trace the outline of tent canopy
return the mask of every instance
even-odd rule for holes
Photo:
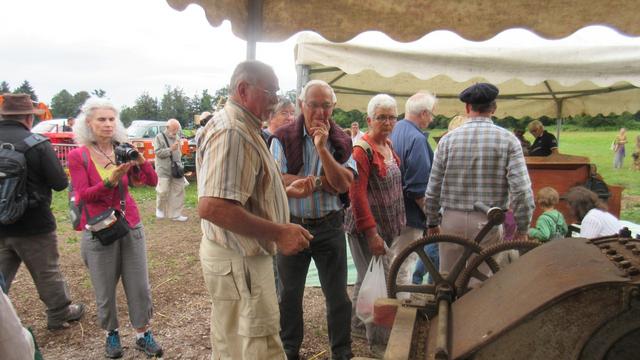
[[[421,90],[433,91],[438,97],[437,113],[449,116],[464,113],[464,107],[457,97],[462,90],[476,82],[491,82],[501,88],[496,116],[562,117],[579,114],[603,114],[640,111],[640,38],[627,38],[605,28],[588,28],[562,40],[545,40],[525,30],[509,30],[483,43],[469,42],[449,32],[433,33],[414,43],[398,43],[388,38],[373,42],[364,34],[347,43],[332,43],[315,34],[303,34],[299,36],[295,52],[296,64],[308,72],[309,79],[323,79],[333,86],[338,96],[338,107],[347,110],[356,109],[366,112],[366,106],[372,95],[386,93],[396,97],[401,108],[407,97]]]
[[[582,0],[548,0],[541,2],[526,0],[369,0],[365,1],[319,0],[166,0],[169,5],[177,10],[183,10],[190,4],[200,5],[205,11],[208,21],[214,26],[218,26],[225,20],[230,20],[234,34],[242,39],[254,41],[283,41],[300,31],[309,30],[319,33],[327,39],[338,42],[344,42],[367,30],[377,30],[385,33],[397,41],[414,41],[435,30],[450,30],[467,39],[476,40],[485,40],[506,29],[518,27],[526,28],[548,38],[564,37],[583,27],[597,24],[610,26],[630,35],[640,36],[640,21],[636,18],[640,7],[637,0],[586,1]]]

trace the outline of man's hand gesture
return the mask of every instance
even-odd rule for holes
[[[329,125],[327,124],[328,125],[324,125],[312,128],[310,130],[311,135],[313,136],[314,144],[316,147],[316,149],[321,149],[325,147],[327,142],[329,131]]]
[[[283,224],[281,230],[277,236],[276,243],[280,252],[284,255],[294,255],[308,247],[309,247],[309,243],[313,237],[310,232],[301,226],[296,224]]]

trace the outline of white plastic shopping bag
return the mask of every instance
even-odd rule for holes
[[[362,320],[364,324],[369,324],[373,322],[373,313],[375,301],[379,298],[387,298],[387,292],[384,267],[383,262],[383,256],[376,256],[372,258],[360,288],[356,304],[356,315]]]

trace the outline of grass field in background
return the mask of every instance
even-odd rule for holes
[[[623,169],[613,170],[613,153],[610,149],[611,142],[618,133],[614,131],[598,132],[567,131],[560,134],[560,152],[565,154],[587,156],[596,164],[600,173],[608,184],[612,184],[624,186],[623,199],[629,195],[640,196],[640,172],[632,170],[632,162],[631,154],[634,150],[636,136],[640,134],[637,130],[628,133],[629,142],[626,148],[626,156]],[[67,192],[54,193],[53,209],[58,221],[68,221],[67,210]],[[621,218],[636,223],[640,223],[640,200],[632,204],[622,211]],[[134,197],[138,202],[155,201],[155,189],[151,187],[133,188]],[[186,206],[193,208],[197,201],[197,192],[195,180],[186,188]],[[441,135],[444,131],[437,129],[430,132],[432,137]],[[555,134],[555,128],[546,129]],[[532,137],[527,133],[528,140],[533,141]]]

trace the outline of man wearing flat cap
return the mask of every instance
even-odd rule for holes
[[[60,271],[55,219],[51,210],[52,190],[60,191],[65,189],[68,184],[67,177],[48,139],[30,132],[36,114],[44,112],[34,108],[28,94],[5,94],[3,103],[0,109],[0,144],[12,144],[16,151],[24,153],[27,165],[27,190],[29,206],[18,220],[9,224],[0,224],[0,271],[6,279],[7,290],[9,290],[20,264],[24,262],[32,277],[40,298],[47,307],[47,328],[52,329],[61,329],[69,326],[68,322],[80,319],[84,313],[84,306],[80,304],[71,304],[68,288],[64,278]]]
[[[516,240],[526,240],[529,225],[534,207],[531,185],[520,142],[511,132],[494,124],[491,118],[497,107],[495,100],[499,92],[497,87],[488,83],[478,83],[464,90],[458,97],[465,104],[468,121],[454,131],[447,134],[440,140],[433,164],[426,193],[427,226],[429,235],[441,233],[455,235],[472,240],[487,221],[486,214],[474,211],[473,204],[479,201],[491,207],[512,208],[517,222],[517,231]],[[440,271],[449,272],[463,251],[462,247],[449,243],[440,243]],[[495,227],[492,231],[485,236],[481,244],[485,246],[500,242],[502,235],[502,227]],[[438,214],[442,208],[442,217],[440,221]]]

